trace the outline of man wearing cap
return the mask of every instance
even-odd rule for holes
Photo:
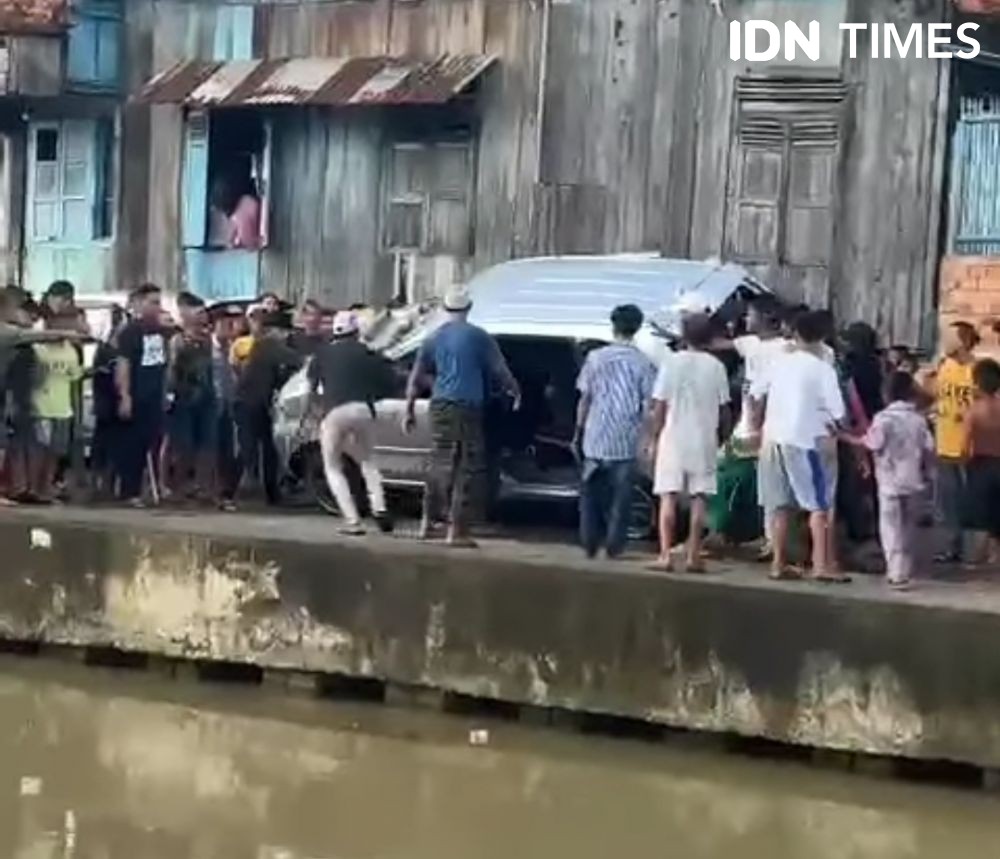
[[[333,341],[318,346],[308,370],[312,396],[320,396],[325,415],[320,428],[320,441],[327,481],[344,518],[343,533],[360,536],[365,533],[349,483],[344,472],[343,456],[349,456],[359,465],[368,493],[373,517],[382,532],[390,532],[392,525],[387,512],[381,474],[373,458],[376,414],[375,403],[392,393],[392,370],[388,363],[365,346],[359,339],[359,319],[352,311],[341,311],[333,319]]]
[[[455,546],[474,546],[469,531],[471,520],[482,511],[485,486],[485,449],[483,433],[483,411],[491,380],[496,380],[518,405],[520,390],[495,340],[483,330],[467,321],[473,300],[463,287],[454,287],[446,294],[443,305],[449,319],[423,345],[411,373],[407,391],[407,405],[404,429],[411,430],[415,424],[415,400],[424,380],[432,380],[430,414],[433,445],[431,465],[425,496],[421,536],[428,539],[441,516],[449,485],[451,490],[448,544]]]

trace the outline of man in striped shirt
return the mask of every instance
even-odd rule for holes
[[[632,342],[643,323],[643,313],[633,305],[623,305],[612,311],[611,320],[615,343],[590,352],[580,373],[577,385],[580,394],[574,443],[582,453],[583,465],[580,494],[580,519],[581,539],[587,556],[593,558],[603,545],[610,559],[621,556],[626,544],[635,465],[643,421],[651,400],[656,371],[654,365]]]

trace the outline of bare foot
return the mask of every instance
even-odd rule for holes
[[[418,533],[418,539],[424,541],[441,539],[444,535],[444,528],[440,525],[429,520],[422,519]]]
[[[449,533],[446,540],[446,545],[451,548],[456,548],[473,549],[478,548],[478,543],[470,536],[466,534],[456,533]]]
[[[802,579],[802,574],[793,568],[789,567],[772,567],[769,578],[776,581],[798,581]]]
[[[673,560],[671,556],[657,558],[659,559],[648,565],[648,569],[655,572],[668,573],[672,573],[674,570]]]

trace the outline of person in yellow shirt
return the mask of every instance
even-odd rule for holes
[[[263,327],[263,320],[266,314],[264,307],[260,303],[249,306],[246,315],[249,328],[249,333],[238,337],[233,341],[230,350],[230,363],[235,372],[239,373],[245,366],[250,357],[255,339],[261,335]]]
[[[72,438],[74,410],[73,405],[73,386],[84,376],[80,353],[75,343],[67,341],[34,344],[36,383],[32,393],[32,403],[35,449],[32,454],[29,478],[31,495],[40,502],[52,501],[55,474],[60,459],[68,455]],[[50,318],[46,328],[51,328],[55,320]]]
[[[974,390],[973,369],[976,361],[974,352],[979,342],[979,337],[974,327],[966,322],[956,322],[951,327],[945,349],[945,356],[928,379],[928,392],[934,397],[935,435],[938,463],[937,476],[937,499],[939,514],[947,534],[946,550],[937,559],[943,562],[956,562],[962,558],[966,471],[964,458],[967,445],[966,415],[972,403]]]

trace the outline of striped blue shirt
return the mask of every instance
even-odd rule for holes
[[[588,459],[611,461],[631,460],[637,456],[640,432],[647,405],[651,399],[656,373],[654,364],[636,347],[626,344],[613,344],[592,351],[587,357],[578,379],[577,386],[582,395],[589,395],[591,402],[583,432],[583,455]]]

